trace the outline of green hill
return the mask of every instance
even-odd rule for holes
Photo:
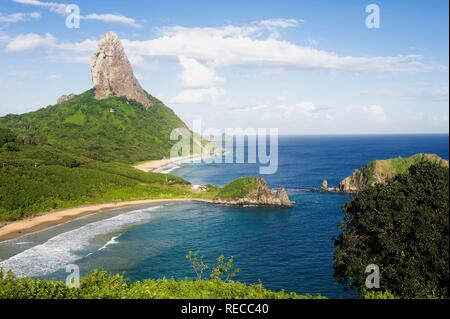
[[[157,99],[149,95],[152,105],[148,110],[140,104],[122,97],[113,97],[102,100],[94,100],[94,90],[89,90],[63,103],[46,107],[37,111],[21,115],[9,115],[0,119],[0,127],[11,129],[26,144],[46,144],[60,147],[72,152],[94,159],[107,162],[116,161],[127,163],[133,163],[139,161],[158,159],[169,156],[171,148],[176,141],[170,141],[170,134],[174,128],[188,128],[174,112]]]
[[[370,186],[377,184],[383,184],[387,181],[401,174],[406,174],[411,166],[426,162],[436,163],[445,167],[449,167],[449,162],[434,154],[416,154],[406,158],[401,157],[383,160],[376,160],[369,163],[367,165],[360,169],[355,170],[352,175],[341,181],[339,188],[343,191],[360,191]]]
[[[216,191],[212,188],[205,192],[197,192],[192,190],[190,183],[176,176],[153,173],[146,173],[135,169],[127,164],[116,162],[102,162],[49,145],[28,145],[10,130],[0,129],[0,222],[9,221],[54,209],[72,207],[89,204],[139,199],[182,198],[212,198]]]
[[[214,200],[217,203],[235,205],[252,205],[265,206],[288,207],[292,207],[294,203],[290,201],[286,192],[283,188],[278,189],[274,194],[262,177],[241,177],[224,186],[221,190],[219,190]]]

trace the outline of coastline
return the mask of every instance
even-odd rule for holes
[[[155,199],[137,200],[118,202],[96,204],[47,212],[42,213],[34,217],[24,219],[5,224],[4,226],[0,228],[0,242],[14,239],[33,233],[39,232],[50,228],[84,216],[114,209],[147,204],[156,204],[178,202],[190,202],[195,201],[208,203],[210,201],[206,199],[182,198],[174,198],[170,199]]]
[[[47,229],[84,216],[114,209],[147,204],[156,204],[163,203],[196,201],[201,202],[212,202],[206,199],[184,198],[171,198],[169,199],[150,199],[134,200],[118,202],[102,203],[82,206],[39,213],[35,216],[22,219],[2,225],[0,225],[0,242],[15,239],[33,233],[39,232]],[[163,169],[177,163],[181,163],[190,160],[195,160],[200,155],[192,155],[188,156],[180,156],[180,157],[148,161],[133,166],[133,167],[144,172],[152,172]]]
[[[197,155],[182,156],[178,157],[170,158],[158,160],[154,160],[143,162],[132,166],[136,169],[140,170],[144,172],[154,172],[160,170],[161,170],[174,164],[181,163],[186,161],[189,160],[193,161],[197,159],[202,156],[199,154]]]

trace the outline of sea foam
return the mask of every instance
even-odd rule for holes
[[[31,277],[48,275],[59,270],[83,257],[82,251],[87,249],[93,239],[98,236],[119,231],[127,227],[135,225],[143,224],[151,220],[152,216],[149,212],[156,210],[163,206],[159,206],[136,210],[121,214],[111,218],[94,222],[70,231],[62,233],[50,239],[46,242],[26,250],[6,260],[0,262],[0,267],[7,271],[11,269],[16,277]],[[117,236],[101,247],[104,249],[109,245],[116,242]]]

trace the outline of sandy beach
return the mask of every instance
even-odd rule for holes
[[[108,203],[96,204],[47,212],[37,214],[37,216],[16,221],[0,226],[0,241],[10,240],[28,234],[44,230],[50,227],[65,223],[71,220],[90,214],[113,209],[139,205],[165,203],[185,201],[197,201],[208,202],[208,200],[175,198],[177,199],[150,199]],[[161,169],[172,164],[196,159],[200,155],[193,155],[189,156],[179,157],[149,161],[135,165],[135,168],[145,172],[149,172]]]
[[[158,204],[162,203],[196,201],[208,202],[208,200],[176,198],[178,199],[159,199],[137,200],[120,202],[96,204],[54,211],[40,214],[37,216],[9,223],[0,228],[0,241],[10,240],[28,234],[38,232],[57,225],[62,224],[80,217],[90,214],[108,210],[133,206],[149,204]]]
[[[192,160],[196,158],[201,155],[192,155],[190,156],[183,156],[164,159],[158,160],[153,160],[137,164],[138,165],[132,166],[135,168],[142,171],[147,172],[152,172],[158,169],[164,168],[166,166],[180,162],[191,160]]]

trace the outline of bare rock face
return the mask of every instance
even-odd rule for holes
[[[113,32],[109,32],[99,41],[96,54],[91,58],[91,70],[95,93],[95,98],[99,100],[114,96],[121,96],[140,103],[147,108],[151,107],[151,102],[135,77],[133,73],[132,67],[126,55],[122,44],[117,35]]]
[[[364,189],[368,182],[367,183],[367,178],[366,178],[361,170],[357,169],[352,174],[352,175],[342,180],[339,185],[339,190],[345,192],[358,192]]]
[[[75,94],[67,94],[69,95],[64,95],[60,96],[57,100],[57,104],[61,104],[70,100],[74,97],[75,97]]]
[[[291,201],[290,200],[286,191],[284,188],[281,188],[276,191],[275,197],[279,200],[280,204],[279,205],[283,207],[291,207],[293,206],[293,202]]]
[[[268,186],[266,182],[263,178],[257,178],[256,183],[256,187],[248,192],[246,195],[240,198],[230,199],[225,200],[220,198],[216,198],[213,202],[219,204],[232,205],[243,206],[247,205],[258,206],[286,207],[294,207],[294,202],[290,201],[287,193],[284,188],[280,188],[273,194],[271,189]]]
[[[322,182],[321,190],[322,189],[324,191],[328,190],[328,182],[325,178]]]

